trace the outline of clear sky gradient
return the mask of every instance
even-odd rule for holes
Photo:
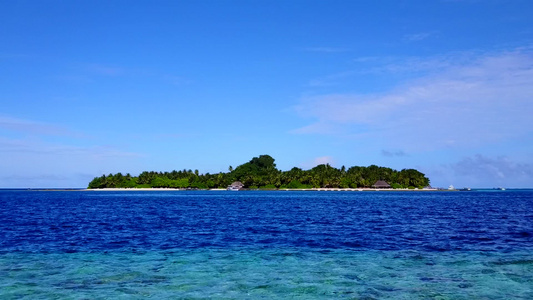
[[[533,187],[533,0],[349,1],[328,0],[170,1],[22,1],[0,0],[0,187],[85,187],[94,176],[119,172],[137,175],[144,170],[164,171],[197,169],[202,173],[224,172],[261,154],[271,154],[280,169],[287,170],[295,166],[307,169],[324,162],[339,167],[378,165],[396,169],[415,168],[428,175],[433,186],[442,187]]]

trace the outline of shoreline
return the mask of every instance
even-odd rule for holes
[[[431,191],[459,191],[457,190],[447,190],[434,188],[430,189],[390,189],[368,188],[312,188],[308,189],[247,189],[243,189],[239,191],[305,191],[336,192],[343,192],[347,191],[352,192],[377,191],[397,192],[406,191],[412,192]],[[227,191],[227,189],[190,189],[168,188],[103,188],[101,189],[80,189],[75,191]],[[64,190],[62,189],[49,189],[52,190]]]
[[[0,188],[0,191],[75,191],[225,191],[228,189],[197,189],[163,188],[103,188],[99,189],[77,188]],[[355,192],[374,191],[397,192],[408,191],[406,192],[435,191],[445,192],[466,191],[465,189],[455,189],[451,190],[443,188],[404,189],[357,188],[309,188],[307,189],[243,189],[240,191],[316,191],[327,191],[325,192],[337,191],[344,192],[342,191]],[[496,188],[472,188],[471,191],[502,191]],[[533,188],[509,188],[505,190],[533,190]]]

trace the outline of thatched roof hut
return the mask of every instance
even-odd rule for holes
[[[391,188],[391,187],[386,181],[382,180],[378,180],[374,185],[371,186],[374,188]]]
[[[236,181],[234,182],[230,185],[229,185],[227,189],[230,190],[239,190],[243,188],[244,186],[244,184],[243,183],[239,181]]]

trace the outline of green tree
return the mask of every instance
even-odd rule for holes
[[[260,155],[234,169],[230,165],[228,173],[202,174],[197,170],[185,169],[178,171],[165,172],[145,171],[135,177],[128,173],[124,176],[122,173],[103,175],[92,179],[88,185],[90,189],[119,187],[123,188],[142,187],[201,188],[225,188],[234,181],[239,180],[247,187],[276,188],[293,188],[316,187],[343,188],[370,187],[378,180],[385,180],[394,188],[402,187],[421,188],[429,185],[429,179],[422,173],[414,169],[404,169],[399,172],[390,168],[373,165],[367,167],[355,166],[346,169],[345,165],[338,169],[327,164],[319,165],[309,170],[303,170],[296,167],[284,172],[277,169],[274,159],[268,155]]]

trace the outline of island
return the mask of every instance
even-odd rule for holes
[[[225,189],[238,181],[240,189],[264,189],[268,190],[285,189],[305,189],[328,188],[352,189],[363,188],[418,189],[429,187],[430,180],[422,173],[414,169],[403,169],[399,171],[390,168],[371,165],[367,167],[359,166],[335,168],[328,164],[322,164],[308,170],[295,167],[287,171],[282,171],[276,168],[275,160],[269,155],[261,155],[253,158],[248,162],[234,168],[230,165],[228,172],[210,173],[200,174],[198,170],[185,170],[166,172],[145,171],[137,176],[119,173],[95,177],[88,185],[88,189],[123,188],[163,188],[186,189]]]

